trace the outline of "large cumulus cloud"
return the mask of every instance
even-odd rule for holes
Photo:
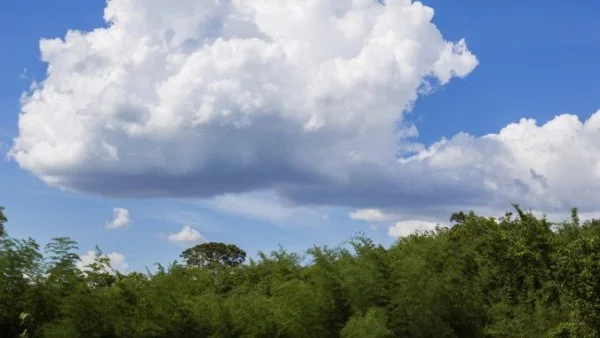
[[[419,132],[402,118],[421,94],[471,72],[479,62],[462,41],[447,42],[432,22],[433,10],[413,1],[338,0],[213,0],[207,1],[109,0],[105,10],[106,26],[89,32],[69,31],[63,39],[41,40],[40,49],[48,68],[47,77],[23,96],[18,135],[9,153],[19,164],[49,184],[66,189],[119,197],[205,197],[251,191],[272,191],[294,203],[347,205],[363,208],[404,209],[420,215],[465,206],[505,207],[509,202],[519,202],[536,209],[551,211],[576,205],[586,210],[596,210],[600,199],[600,111],[583,122],[573,115],[561,115],[546,123],[524,119],[492,134],[479,137],[463,133],[426,147],[411,140]]]
[[[401,139],[412,131],[402,124],[402,114],[430,84],[444,85],[454,76],[466,76],[478,63],[463,41],[447,42],[432,22],[433,10],[417,2],[394,0],[384,3],[372,0],[337,1],[333,0],[213,0],[207,1],[109,0],[104,13],[107,26],[89,32],[69,31],[63,39],[41,40],[41,56],[48,66],[47,77],[23,97],[18,134],[10,154],[19,164],[48,183],[63,188],[106,195],[140,197],[165,196],[208,196],[259,189],[274,189],[297,201],[310,200],[314,190],[321,186],[330,203],[361,203],[353,200],[335,200],[341,191],[357,184],[356,190],[378,190],[393,180],[402,191],[405,173],[396,178],[395,158]]]
[[[574,205],[593,210],[600,200],[600,111],[583,122],[573,115],[561,115],[546,123],[523,119],[483,138],[463,133],[426,147],[412,141],[418,133],[403,117],[421,94],[471,72],[479,62],[462,41],[448,42],[432,22],[433,10],[413,1],[338,0],[213,0],[207,1],[109,0],[105,10],[106,26],[89,32],[69,31],[63,39],[41,40],[40,49],[48,68],[47,77],[23,96],[18,135],[9,153],[14,160],[49,184],[71,190],[121,197],[209,197],[230,193],[271,190],[295,203],[345,205],[366,208],[431,208],[467,205],[503,206],[512,201],[543,210],[556,210]]]

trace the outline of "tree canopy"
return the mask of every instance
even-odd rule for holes
[[[209,267],[213,268],[219,266],[225,266],[234,267],[244,263],[246,256],[246,252],[233,244],[227,244],[214,242],[210,242],[197,245],[182,252],[181,256],[189,267]]]
[[[1,207],[0,205],[0,237],[4,237],[6,235],[4,225],[7,221],[7,219],[5,215],[4,214],[4,207]]]
[[[361,235],[336,248],[313,246],[301,254],[281,249],[245,261],[246,253],[233,244],[205,243],[186,250],[181,254],[186,263],[159,267],[157,271],[121,273],[110,270],[110,263],[98,247],[95,261],[80,270],[77,242],[67,237],[56,237],[42,250],[34,239],[0,238],[0,337],[367,337],[600,337],[600,220],[580,221],[575,209],[563,223],[552,223],[517,207],[500,219],[482,217],[473,212],[452,214],[452,226],[399,238],[392,246],[384,247]]]

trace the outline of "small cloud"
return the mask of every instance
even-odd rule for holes
[[[132,222],[131,221],[129,217],[129,212],[127,209],[123,208],[115,208],[113,209],[114,213],[114,220],[110,222],[109,222],[104,226],[108,229],[115,229],[123,227],[128,225]]]
[[[397,222],[393,226],[389,227],[388,231],[388,235],[396,238],[405,237],[417,232],[421,231],[425,231],[434,230],[439,223],[436,223],[428,221],[418,220],[406,220]]]
[[[27,68],[23,68],[23,69],[20,75],[19,76],[20,79],[22,80],[26,80],[28,76],[28,72]]]
[[[204,237],[195,229],[188,225],[186,225],[177,233],[173,233],[168,236],[169,241],[176,243],[183,243],[188,244],[197,243],[201,243],[206,241]]]
[[[378,209],[360,209],[350,213],[349,214],[350,219],[354,220],[358,220],[372,222],[376,222],[389,221],[395,219],[397,219],[397,215],[389,214],[385,213]]]
[[[109,258],[110,262],[110,268],[106,268],[105,271],[109,273],[114,273],[114,271],[124,272],[128,267],[129,265],[126,261],[124,255],[116,252],[113,252],[102,256]],[[92,264],[97,257],[97,252],[91,250],[80,256],[80,260],[76,264],[77,268],[78,268],[82,271],[89,271],[90,269],[88,265]]]

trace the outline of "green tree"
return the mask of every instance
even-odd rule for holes
[[[467,255],[463,255],[450,240],[448,230],[439,229],[432,232],[421,233],[400,239],[390,251],[391,269],[391,299],[389,307],[389,320],[388,327],[394,331],[395,336],[422,337],[480,337],[484,324],[484,306],[480,303],[481,295],[476,285],[476,275],[472,274],[472,262]]]
[[[21,333],[26,329],[29,319],[23,317],[23,315],[31,312],[31,303],[36,301],[31,299],[31,290],[33,285],[38,282],[41,271],[41,257],[38,244],[32,239],[24,240],[20,240],[9,238],[0,238],[0,331],[3,336],[11,337],[16,336]]]
[[[6,236],[6,232],[4,226],[4,225],[7,221],[7,218],[4,213],[5,208],[1,206],[0,207],[0,238],[4,237]]]
[[[246,252],[235,245],[214,242],[210,242],[197,245],[182,252],[181,256],[184,260],[187,266],[193,267],[210,268],[214,268],[222,266],[234,267],[244,263],[246,256]]]
[[[387,326],[387,316],[385,310],[378,308],[370,308],[364,316],[359,314],[352,317],[347,323],[341,331],[340,336],[343,338],[389,338],[394,337],[393,333]]]
[[[79,255],[75,252],[79,249],[77,242],[68,237],[55,237],[57,238],[52,238],[50,242],[46,245],[45,250],[46,256],[50,264],[51,268],[62,267],[75,267],[76,262],[80,259]]]
[[[556,257],[556,268],[557,282],[561,291],[571,296],[569,303],[574,311],[572,320],[579,326],[583,325],[592,330],[596,336],[600,336],[600,220],[587,221],[582,227],[574,226],[576,233],[573,239],[558,249]],[[574,229],[569,229],[569,233],[572,237]]]
[[[35,241],[10,238],[5,233],[0,239],[0,336],[12,337],[297,337],[600,337],[600,220],[580,222],[576,209],[572,210],[571,219],[559,224],[553,224],[515,206],[514,211],[498,219],[479,216],[473,212],[452,214],[453,226],[403,237],[389,247],[377,245],[362,235],[337,248],[315,246],[302,254],[279,250],[266,254],[259,252],[258,259],[242,265],[247,254],[235,245],[209,242],[186,250],[181,254],[188,266],[176,264],[158,265],[156,272],[121,274],[111,270],[108,258],[97,248],[96,259],[85,268],[79,269],[78,243],[67,237],[54,238],[46,247],[44,257]],[[7,220],[1,209],[0,223]]]
[[[92,288],[106,287],[111,285],[115,282],[116,278],[112,273],[110,261],[109,257],[103,254],[102,250],[96,245],[94,259],[91,263],[84,267],[86,278],[88,285]]]

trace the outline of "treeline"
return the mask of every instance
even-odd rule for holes
[[[108,260],[100,255],[84,272],[78,269],[77,244],[68,238],[56,238],[43,251],[34,240],[10,238],[3,230],[0,240],[0,337],[385,337],[598,337],[600,333],[600,221],[580,222],[575,209],[568,221],[554,225],[517,208],[499,219],[481,217],[473,213],[457,213],[451,216],[452,226],[403,238],[387,249],[363,237],[357,237],[339,248],[313,247],[302,255],[282,249],[245,262],[245,252],[234,245],[207,243],[182,252],[182,262],[159,267],[156,272],[120,274],[108,271]],[[0,230],[6,221],[0,209]]]

